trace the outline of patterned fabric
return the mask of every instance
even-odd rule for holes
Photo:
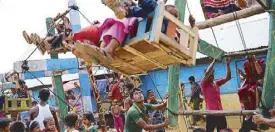
[[[234,4],[236,3],[232,0],[204,0],[204,6],[208,6],[218,8],[226,7],[230,5],[230,4]]]
[[[164,119],[164,111],[160,110],[155,110],[153,111],[149,111],[148,114],[151,119],[151,120],[150,124],[154,125],[163,123]],[[165,132],[165,128],[162,128],[162,129],[150,131],[151,132]],[[157,102],[157,104],[162,104],[159,102]]]

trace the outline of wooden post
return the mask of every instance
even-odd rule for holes
[[[178,105],[179,103],[179,99],[177,95],[179,87],[179,78],[180,64],[176,64],[169,67],[168,74],[168,92],[170,96],[168,100],[168,108],[172,111],[178,111],[179,107]],[[179,13],[180,19],[183,23],[184,22],[185,10],[186,4],[186,0],[176,0],[175,3],[176,7],[179,9]],[[169,112],[168,111],[169,123],[170,121],[169,126],[174,127],[178,126],[178,117]],[[175,95],[177,96],[174,96]]]
[[[261,108],[261,112],[264,116],[265,117],[270,117],[270,116],[267,109],[269,109],[273,107],[275,91],[275,76],[273,75],[274,73],[275,67],[275,63],[274,59],[275,55],[275,14],[273,13],[268,14],[270,15],[269,34],[269,40],[267,57],[265,73],[263,90],[262,95],[262,99],[263,107]],[[275,0],[272,0],[271,10],[274,10],[275,8]]]
[[[68,114],[67,105],[66,103],[65,105],[65,94],[64,92],[62,79],[61,75],[58,75],[54,74],[52,78],[54,87],[56,92],[56,94],[61,98],[57,98],[56,96],[56,100],[59,107],[59,114],[62,119],[59,122],[60,131],[65,131],[63,120],[67,115]],[[46,22],[47,30],[48,31],[52,33],[56,32],[55,31],[53,26],[52,28],[50,25],[53,20],[53,18],[46,18]],[[51,59],[58,59],[58,53],[50,53]],[[62,99],[63,101],[61,101]]]
[[[101,128],[102,132],[107,132],[106,125],[105,121],[104,114],[102,106],[102,101],[101,103],[99,92],[97,88],[96,82],[94,76],[93,77],[92,65],[89,65],[88,64],[87,69],[89,76],[90,84],[92,88],[94,97],[96,102],[97,110],[99,117],[100,122],[101,124]]]

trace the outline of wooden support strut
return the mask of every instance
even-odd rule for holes
[[[250,115],[254,115],[255,113],[259,113],[259,110],[196,110],[192,111],[189,110],[185,111],[184,111],[181,113],[177,115],[205,115],[220,116],[235,116]]]
[[[94,97],[96,102],[97,110],[99,117],[100,122],[101,124],[101,128],[102,132],[107,132],[106,125],[105,121],[104,116],[102,105],[101,103],[102,103],[100,99],[99,91],[98,91],[94,76],[93,77],[92,65],[88,65],[87,68],[88,73],[91,87],[92,87]]]
[[[235,12],[231,13],[230,13],[219,16],[218,17],[209,19],[205,21],[199,22],[196,23],[196,27],[198,27],[200,29],[204,29],[212,27],[223,24],[229,22],[231,22],[235,20],[234,15]],[[260,5],[256,5],[249,8],[238,11],[236,11],[236,12],[237,19],[246,18],[255,15],[260,14],[265,12],[265,11]]]

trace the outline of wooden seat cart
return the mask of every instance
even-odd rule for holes
[[[140,73],[144,73],[148,71],[160,68],[165,69],[170,65],[175,64],[185,64],[190,66],[195,64],[196,56],[198,41],[198,28],[191,28],[185,25],[179,20],[169,13],[164,9],[164,4],[159,3],[154,12],[150,14],[148,18],[144,19],[138,23],[138,30],[135,37],[128,37],[123,46],[116,50],[114,54],[114,59],[109,65],[99,64],[115,71],[120,72],[127,75],[131,75]],[[81,51],[81,53],[89,56],[90,47],[85,44],[76,43],[76,48]],[[161,30],[164,19],[168,20],[168,24],[166,33],[162,33]],[[176,31],[177,29],[180,33],[179,41],[174,40]],[[146,31],[147,24],[151,25],[150,31]]]

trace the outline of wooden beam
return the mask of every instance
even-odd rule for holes
[[[178,50],[182,53],[183,53],[185,58],[189,59],[191,58],[190,51],[187,49],[188,48],[181,45],[179,45],[179,43],[173,39],[172,39],[166,35],[162,33],[160,33],[160,40],[164,42],[164,44],[165,44]]]
[[[233,13],[227,13],[229,14],[222,15],[215,18],[209,19],[205,21],[199,22],[196,23],[196,26],[200,29],[204,29],[212,27],[226,23],[231,22],[235,20]],[[241,10],[236,12],[237,18],[238,19],[246,18],[254,15],[260,14],[265,12],[265,11],[260,5],[256,5],[254,6],[253,6],[249,8]]]
[[[200,40],[200,41],[198,45],[197,51],[207,56],[217,59],[217,60],[222,61],[224,53],[226,53],[226,52],[219,48],[214,46],[215,45],[210,44],[207,42],[203,40]]]
[[[129,46],[124,46],[124,49],[135,55],[140,57],[144,59],[149,61],[159,67],[163,69],[166,69],[168,67],[166,66],[165,65],[160,63],[152,58],[144,54]]]
[[[274,59],[275,55],[275,36],[274,38],[275,30],[275,15],[274,13],[270,13],[269,34],[269,42],[268,47],[269,47],[267,55],[266,63],[266,67],[265,72],[263,89],[262,96],[262,102],[263,106],[266,108],[261,108],[262,112],[262,114],[266,117],[271,117],[267,109],[272,108],[274,103],[275,87],[275,78],[274,74],[275,68],[275,63]],[[272,0],[272,3],[271,10],[275,10],[275,0]]]
[[[220,116],[234,116],[249,115],[254,115],[255,113],[259,113],[259,111],[257,110],[195,110],[193,111],[188,110],[184,111],[182,113],[178,113],[178,115],[205,115]]]

